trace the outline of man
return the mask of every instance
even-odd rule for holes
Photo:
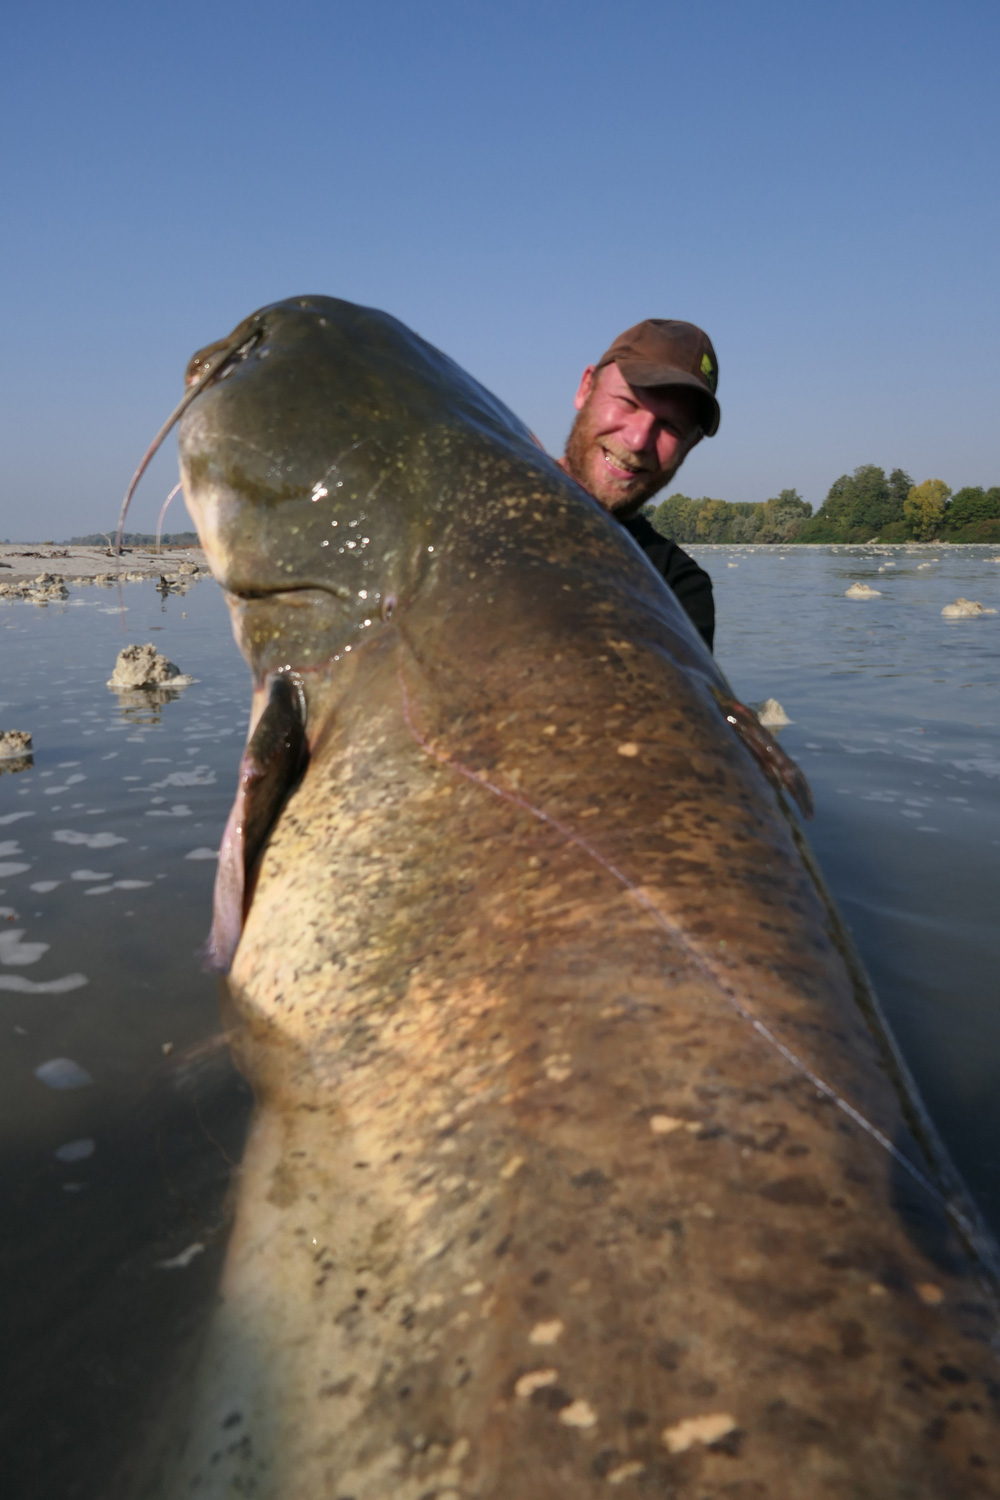
[[[642,505],[671,481],[685,458],[702,438],[717,432],[721,415],[716,396],[718,366],[713,346],[704,332],[688,322],[649,318],[620,334],[597,364],[585,368],[574,403],[578,413],[559,464],[628,530],[672,589],[711,651],[714,637],[714,603],[710,576],[677,545],[660,535],[640,512]]]

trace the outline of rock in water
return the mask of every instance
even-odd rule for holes
[[[778,728],[786,726],[793,722],[787,715],[782,705],[775,698],[769,698],[757,703],[752,703],[748,705],[753,710],[761,724],[767,728]]]
[[[125,647],[118,655],[112,677],[107,682],[108,687],[117,690],[128,690],[156,687],[168,684],[172,687],[182,687],[190,684],[194,678],[181,673],[179,668],[156,650],[152,642],[141,646],[133,644]]]
[[[11,730],[6,732],[0,731],[0,760],[18,759],[32,754],[32,737],[30,733],[21,731]]]
[[[62,576],[44,573],[37,576],[34,580],[18,579],[0,584],[0,598],[30,602],[42,606],[55,602],[60,602],[68,598],[68,590]]]
[[[856,582],[849,587],[845,592],[845,597],[856,599],[867,599],[881,596],[881,591],[873,589],[869,586],[860,582]]]
[[[984,607],[980,602],[968,600],[961,596],[952,603],[944,606],[941,613],[944,618],[970,618],[997,613],[995,609]]]

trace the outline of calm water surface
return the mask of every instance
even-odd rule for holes
[[[162,602],[150,584],[126,586],[124,631],[114,592],[77,587],[66,605],[0,607],[0,728],[29,729],[35,742],[34,768],[0,775],[0,982],[4,1323],[9,1378],[0,1426],[9,1493],[18,1499],[103,1496],[130,1437],[154,1416],[187,1333],[202,1323],[224,1252],[226,1185],[245,1130],[249,1094],[218,1045],[218,993],[195,957],[209,921],[215,853],[228,811],[249,708],[249,675],[232,642],[220,591],[207,582]],[[996,920],[1000,842],[1000,615],[950,623],[940,609],[961,594],[1000,610],[1000,565],[992,548],[794,549],[692,548],[715,577],[720,619],[716,656],[743,699],[779,698],[792,720],[781,742],[808,772],[818,805],[811,838],[936,1122],[992,1225],[1000,1229],[1000,943]],[[124,703],[104,686],[123,643],[151,641],[197,681],[158,706]],[[882,591],[868,602],[843,597],[855,579]]]

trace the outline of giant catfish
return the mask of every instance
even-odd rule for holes
[[[193,360],[179,439],[185,495],[254,677],[252,732],[222,853],[210,955],[228,974],[231,1043],[258,1097],[224,1277],[196,1380],[172,1416],[144,1495],[320,1500],[581,1500],[611,1494],[696,1500],[941,1500],[1000,1495],[993,1252],[946,1164],[811,859],[783,786],[803,788],[768,737],[756,731],[671,594],[629,537],[540,450],[520,422],[458,367],[389,316],[332,299],[306,296],[264,308]]]

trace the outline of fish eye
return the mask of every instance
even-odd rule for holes
[[[225,361],[216,378],[218,383],[231,377],[238,363],[246,361],[251,355],[262,343],[264,336],[263,330],[258,329],[253,332]],[[261,354],[266,354],[266,348]]]

